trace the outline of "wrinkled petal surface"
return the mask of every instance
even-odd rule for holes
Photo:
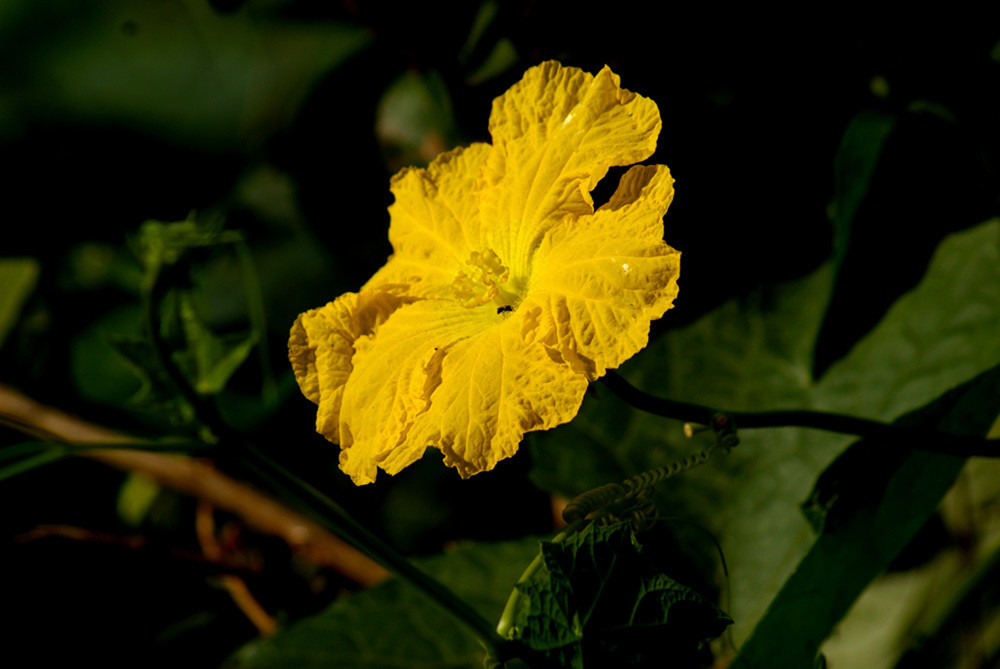
[[[494,146],[487,161],[481,211],[494,249],[510,263],[516,275],[527,274],[532,253],[550,229],[566,215],[584,215],[593,212],[592,190],[612,166],[633,164],[652,155],[662,123],[655,102],[620,88],[619,77],[606,67],[595,76],[551,61],[528,70],[522,80],[494,102],[489,124]]]
[[[671,307],[677,293],[679,254],[664,243],[662,218],[673,197],[673,180],[665,166],[637,166],[627,170],[610,201],[595,211],[590,192],[611,166],[633,164],[652,155],[661,125],[656,103],[621,88],[618,77],[605,67],[596,76],[549,61],[527,71],[522,80],[494,101],[489,127],[493,144],[476,144],[442,154],[426,168],[407,168],[392,178],[389,237],[394,253],[361,290],[301,315],[291,330],[288,355],[303,393],[318,405],[317,430],[341,447],[340,466],[358,485],[374,481],[379,469],[393,475],[419,458],[427,447],[438,448],[463,477],[485,471],[516,452],[525,433],[554,427],[575,417],[588,384],[647,345],[650,323]]]
[[[453,280],[455,270],[473,250],[481,248],[478,181],[490,151],[490,145],[480,143],[441,154],[426,169],[406,168],[393,177],[390,188],[396,200],[389,208],[391,220],[389,238],[394,250],[393,258],[365,285],[369,287],[387,283],[408,285],[410,294],[431,297],[447,297],[441,291]]]
[[[372,481],[378,466],[392,475],[419,458],[428,445],[443,450],[446,461],[464,475],[491,469],[498,460],[513,455],[525,432],[553,427],[575,416],[588,382],[541,344],[525,346],[521,319],[485,307],[469,310],[450,302],[423,301],[401,308],[380,328],[374,345],[359,346],[354,356],[352,373],[344,391],[340,418],[341,468],[359,484]]]
[[[548,429],[572,419],[578,412],[588,381],[564,362],[554,350],[538,341],[527,343],[533,336],[527,330],[537,326],[521,313],[506,318],[501,324],[484,327],[475,335],[456,342],[448,350],[443,360],[440,385],[435,389],[430,405],[414,426],[414,439],[419,443],[433,444],[443,451],[445,464],[456,467],[462,476],[492,469],[498,460],[514,456],[525,432]],[[483,321],[497,317],[486,307],[481,309]]]
[[[347,293],[323,307],[307,311],[299,316],[292,328],[289,343],[289,356],[296,379],[305,396],[318,405],[317,420],[317,431],[339,443],[338,423],[344,387],[353,370],[352,361],[357,343],[370,341],[383,322],[406,301],[390,293],[379,291],[369,291],[362,294]]]
[[[662,241],[663,233],[662,217],[673,198],[673,180],[666,166],[635,166],[623,176],[613,197],[594,214],[567,223],[553,230],[539,251],[527,298],[521,308],[533,313],[555,340],[548,342],[573,363],[577,370],[591,378],[602,376],[608,368],[615,368],[647,345],[650,321],[659,318],[671,307],[678,291],[677,282],[680,254]]]

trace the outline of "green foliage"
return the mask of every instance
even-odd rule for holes
[[[432,71],[426,73],[406,72],[398,78],[387,88],[378,105],[375,128],[380,141],[392,165],[404,166],[426,164],[440,152],[460,142],[449,93],[440,73]]]
[[[134,240],[135,252],[145,272],[147,290],[151,289],[163,269],[178,263],[188,250],[242,241],[242,235],[236,231],[222,230],[217,220],[207,224],[192,217],[182,221],[167,223],[156,221],[147,221],[140,228]]]
[[[165,416],[173,425],[191,425],[195,420],[195,408],[183,391],[189,387],[196,395],[215,396],[222,392],[230,378],[245,361],[259,340],[264,316],[259,313],[250,332],[217,336],[205,322],[195,305],[195,289],[188,286],[192,261],[190,251],[242,243],[242,232],[222,229],[218,222],[203,223],[193,218],[171,223],[148,221],[141,226],[131,245],[142,268],[142,290],[144,330],[141,334],[105,334],[106,341],[127,364],[141,385],[129,400],[133,407]],[[177,271],[172,280],[184,277],[182,286],[167,286],[164,274]],[[244,274],[253,272],[252,265],[248,259],[243,265]],[[77,356],[81,364],[86,364],[86,356]],[[182,378],[172,378],[173,368]]]
[[[807,668],[813,666],[819,646],[863,590],[892,561],[924,525],[965,464],[965,458],[911,450],[904,444],[887,445],[861,441],[848,448],[822,475],[810,499],[810,505],[822,507],[823,531],[774,600],[731,667],[740,668],[774,666]],[[902,417],[897,424],[929,427],[956,434],[984,435],[1000,408],[1000,365],[922,408]]]
[[[469,71],[466,78],[470,84],[477,85],[506,71],[517,62],[519,58],[516,47],[510,39],[503,37],[492,43],[483,39],[497,15],[500,6],[493,0],[487,0],[480,5],[465,43],[458,54],[458,59]],[[480,55],[481,59],[473,56]]]
[[[558,542],[541,542],[541,560],[535,562],[518,584],[500,626],[509,628],[508,636],[528,646],[546,665],[581,668],[585,666],[693,666],[703,645],[720,634],[732,620],[702,596],[671,579],[647,556],[627,523],[604,527],[590,524]]]
[[[227,664],[234,669],[264,669],[293,666],[303,669],[335,667],[347,669],[371,669],[394,666],[479,669],[483,666],[486,651],[468,631],[413,586],[405,581],[393,580],[368,590],[340,598],[320,614],[297,622],[271,638],[257,641],[241,649]],[[510,542],[467,544],[441,556],[416,562],[419,567],[448,586],[488,620],[498,619],[511,588],[522,570],[536,552],[538,544],[533,538]]]
[[[178,316],[186,347],[173,353],[174,357],[178,365],[185,373],[194,390],[201,395],[212,395],[220,393],[230,377],[248,357],[256,342],[256,335],[236,335],[223,338],[217,336],[209,329],[196,312],[191,295],[187,293],[181,293],[177,299]]]
[[[127,365],[129,370],[139,382],[139,388],[128,400],[129,405],[136,410],[166,418],[168,424],[176,426],[188,426],[194,421],[194,412],[190,404],[179,392],[162,365],[161,359],[154,344],[144,337],[138,335],[133,337],[108,335],[107,342]]]
[[[889,419],[928,402],[945,391],[993,366],[1000,357],[1000,250],[997,243],[1000,221],[992,221],[949,238],[941,245],[922,283],[891,308],[880,325],[820,379],[811,378],[813,344],[830,290],[830,268],[825,268],[797,282],[759,292],[746,299],[728,303],[689,327],[667,333],[644,352],[641,364],[627,364],[622,372],[634,384],[652,394],[735,410],[804,407]],[[846,436],[791,428],[740,432],[741,445],[730,455],[663,485],[657,502],[665,514],[693,520],[718,535],[729,568],[734,637],[738,644],[746,637],[812,543],[814,534],[797,509],[817,476],[851,441]],[[641,472],[697,450],[681,435],[680,426],[632,411],[604,391],[600,399],[586,401],[579,417],[567,426],[533,439],[536,482],[566,495]],[[697,547],[691,531],[679,527],[681,532]],[[710,547],[700,554],[710,560]]]
[[[39,15],[13,13],[11,42],[21,31],[36,37],[21,44],[19,62],[11,64],[12,78],[20,84],[10,90],[0,89],[0,110],[9,105],[19,116],[48,115],[55,109],[80,122],[113,122],[199,147],[234,148],[253,141],[288,122],[321,76],[370,45],[370,37],[363,28],[336,22],[309,22],[289,20],[268,12],[246,12],[233,16],[221,16],[202,0],[184,0],[163,4],[116,0],[91,6],[64,2],[42,14],[46,23],[39,27],[31,24]],[[42,100],[49,108],[34,108]]]

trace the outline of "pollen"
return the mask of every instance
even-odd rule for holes
[[[503,265],[498,255],[491,249],[471,252],[469,258],[459,269],[456,276],[451,285],[452,293],[460,305],[466,308],[472,308],[492,302],[497,299],[500,294],[500,288],[509,278],[509,269]]]

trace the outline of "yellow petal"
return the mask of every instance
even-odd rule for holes
[[[623,176],[615,193],[609,202],[592,215],[568,221],[551,232],[538,252],[527,297],[521,307],[528,317],[539,320],[539,333],[582,373],[593,379],[619,365],[646,345],[651,320],[659,318],[672,304],[677,292],[680,254],[664,243],[662,218],[673,197],[673,180],[666,166],[635,166]]]
[[[525,432],[549,429],[572,419],[579,410],[588,382],[553,351],[539,342],[526,343],[524,329],[532,327],[515,314],[501,324],[481,330],[475,335],[457,342],[448,349],[441,366],[441,382],[432,395],[430,404],[413,428],[413,438],[419,443],[431,444],[443,451],[445,464],[455,467],[463,478],[492,469],[498,461],[515,455]]]
[[[396,200],[389,208],[391,221],[388,235],[394,251],[392,259],[366,287],[387,283],[406,283],[413,286],[412,294],[431,295],[434,287],[449,284],[454,277],[455,268],[480,246],[479,202],[478,198],[479,178],[490,150],[490,145],[480,143],[441,154],[426,169],[406,168],[393,177],[390,188]]]
[[[578,411],[588,381],[540,343],[525,344],[520,320],[489,306],[466,310],[452,302],[421,301],[399,309],[381,328],[369,347],[359,347],[354,359],[354,370],[346,386],[341,413],[341,467],[358,485],[373,481],[379,468],[393,475],[419,458],[429,445],[443,450],[446,463],[457,468],[463,477],[492,468],[499,460],[514,455],[525,431],[546,429],[570,420]]]
[[[548,231],[566,215],[584,215],[593,212],[592,190],[611,166],[633,164],[652,155],[661,124],[656,103],[619,87],[619,77],[605,67],[596,76],[550,61],[528,70],[520,82],[494,101],[489,125],[494,144],[487,161],[480,216],[488,225],[489,244],[519,279],[530,272],[530,257]]]
[[[300,316],[290,335],[290,359],[304,394],[319,404],[316,429],[341,446],[340,466],[358,484],[373,482],[379,469],[394,474],[420,457],[427,446],[436,446],[463,477],[484,471],[515,452],[525,432],[551,428],[576,416],[588,382],[621,363],[645,345],[651,320],[660,317],[676,297],[679,254],[662,242],[662,217],[672,197],[672,178],[663,166],[630,169],[609,202],[594,213],[590,191],[612,166],[642,161],[653,152],[661,123],[655,103],[621,88],[617,77],[606,67],[595,76],[550,61],[528,71],[520,82],[495,101],[489,125],[495,145],[476,144],[441,155],[426,169],[406,169],[393,178],[390,234],[394,254],[360,291]]]
[[[341,469],[359,485],[374,481],[378,466],[393,474],[420,457],[429,444],[413,440],[410,431],[418,415],[426,410],[432,393],[440,382],[440,366],[449,346],[462,339],[474,335],[498,320],[496,312],[488,307],[475,310],[464,309],[451,302],[426,300],[400,308],[379,330],[377,336],[358,347],[353,360],[353,370],[345,388],[340,417]]]
[[[304,395],[319,406],[317,413],[317,431],[339,444],[338,422],[344,386],[352,371],[352,360],[357,342],[372,337],[389,316],[406,301],[385,291],[366,291],[362,293],[347,293],[323,307],[300,314],[291,330],[289,342],[289,356],[296,379]]]

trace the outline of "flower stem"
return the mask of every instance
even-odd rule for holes
[[[802,427],[877,439],[881,441],[904,442],[908,448],[964,457],[1000,457],[1000,440],[983,438],[978,436],[953,434],[923,427],[907,427],[849,415],[807,410],[794,410],[759,412],[739,412],[659,398],[641,391],[615,372],[609,371],[601,381],[617,396],[637,409],[656,415],[693,423],[710,424],[716,415],[721,414],[727,417],[740,429],[776,427]]]
[[[492,624],[473,609],[442,583],[420,570],[383,541],[358,523],[342,507],[325,495],[269,458],[254,447],[248,446],[244,452],[246,465],[272,488],[307,511],[316,521],[377,561],[400,577],[409,582],[435,601],[472,632],[492,655],[496,655],[501,641]]]

